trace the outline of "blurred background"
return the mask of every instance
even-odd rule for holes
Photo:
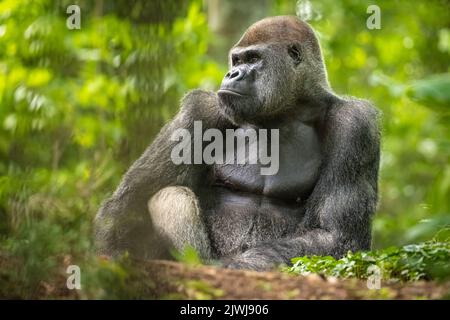
[[[369,30],[366,26],[368,1],[342,0],[303,1],[281,0],[252,0],[158,1],[136,0],[107,1],[2,0],[0,4],[0,250],[24,257],[29,261],[24,274],[41,271],[55,263],[50,257],[60,255],[82,256],[92,252],[92,220],[101,203],[116,187],[123,173],[143,151],[160,129],[177,111],[181,97],[190,89],[199,88],[216,90],[227,68],[227,52],[250,24],[268,15],[295,14],[308,21],[317,30],[323,50],[331,84],[337,93],[369,99],[383,112],[383,133],[380,184],[380,205],[374,221],[374,248],[448,237],[450,220],[450,19],[449,1],[376,1],[381,10],[381,30]],[[74,2],[81,7],[81,30],[68,30],[66,8]]]

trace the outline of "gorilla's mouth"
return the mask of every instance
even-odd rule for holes
[[[246,95],[240,92],[228,89],[220,89],[218,92],[219,95],[224,95],[228,94],[238,96],[246,96]]]

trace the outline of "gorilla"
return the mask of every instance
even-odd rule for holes
[[[183,98],[179,112],[160,132],[143,154],[128,170],[112,197],[104,202],[95,219],[96,244],[99,254],[115,257],[126,252],[135,257],[146,259],[170,259],[172,250],[182,250],[187,246],[193,247],[205,261],[219,261],[225,267],[238,269],[269,270],[281,264],[289,264],[292,257],[308,255],[329,255],[339,258],[349,251],[368,250],[371,245],[371,220],[376,209],[380,150],[380,140],[378,111],[367,101],[349,97],[340,97],[330,88],[320,46],[314,31],[308,24],[293,16],[280,16],[263,19],[250,26],[229,53],[229,71],[225,76],[217,93],[194,89]],[[174,164],[171,158],[171,151],[178,142],[171,139],[173,133],[180,127],[193,133],[195,121],[202,121],[203,130],[214,128],[224,132],[228,129],[279,129],[279,171],[273,175],[260,175],[260,164],[217,163],[213,164]]]

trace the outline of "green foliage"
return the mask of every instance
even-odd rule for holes
[[[166,120],[177,111],[180,96],[190,88],[214,86],[220,79],[217,65],[204,57],[207,47],[208,31],[205,17],[197,0],[186,6],[179,1],[165,1],[163,7],[168,10],[158,17],[137,16],[132,12],[125,18],[118,14],[141,9],[142,2],[138,1],[131,6],[126,1],[108,2],[102,9],[100,1],[95,8],[87,3],[82,4],[82,30],[68,30],[65,26],[67,1],[21,1],[3,1],[0,6],[0,59],[0,198],[1,230],[12,232],[26,219],[50,217],[70,219],[84,215],[87,222],[91,220],[100,203],[118,182],[123,171],[142,151]]]
[[[28,226],[22,226],[19,231],[16,237],[8,240],[5,246],[11,256],[25,264],[19,264],[20,267],[12,269],[6,268],[0,272],[0,279],[6,278],[9,285],[5,285],[0,292],[0,296],[25,297],[23,298],[33,297],[39,289],[39,284],[43,281],[48,280],[51,276],[51,272],[58,264],[56,254],[69,250],[68,243],[63,241],[59,242],[54,241],[62,238],[62,229],[57,225],[51,225],[46,221],[41,222],[36,222],[32,227]]]
[[[338,260],[330,256],[322,257],[323,256],[299,257],[292,259],[293,266],[287,269],[288,272],[298,274],[318,273],[330,276],[348,278],[348,277],[367,278],[373,274],[368,267],[374,266],[378,267],[383,278],[395,281],[414,281],[424,279],[445,279],[450,277],[450,273],[448,266],[450,263],[450,242],[425,242],[423,243],[404,246],[400,248],[394,247],[376,251],[349,253],[344,257]]]
[[[179,252],[175,251],[172,252],[172,254],[177,261],[182,262],[189,265],[201,265],[202,261],[197,251],[191,246],[186,246],[183,251]]]
[[[430,78],[416,81],[413,85],[408,93],[412,98],[421,103],[425,105],[447,114],[450,113],[450,73],[445,73],[447,74],[434,75]]]

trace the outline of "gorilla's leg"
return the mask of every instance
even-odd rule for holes
[[[211,250],[206,229],[201,217],[201,213],[197,197],[192,190],[186,187],[176,186],[170,186],[162,189],[153,196],[148,202],[148,206],[153,226],[157,235],[163,239],[174,249],[181,251],[187,246],[193,247],[199,254],[202,259],[207,260],[211,258]]]

